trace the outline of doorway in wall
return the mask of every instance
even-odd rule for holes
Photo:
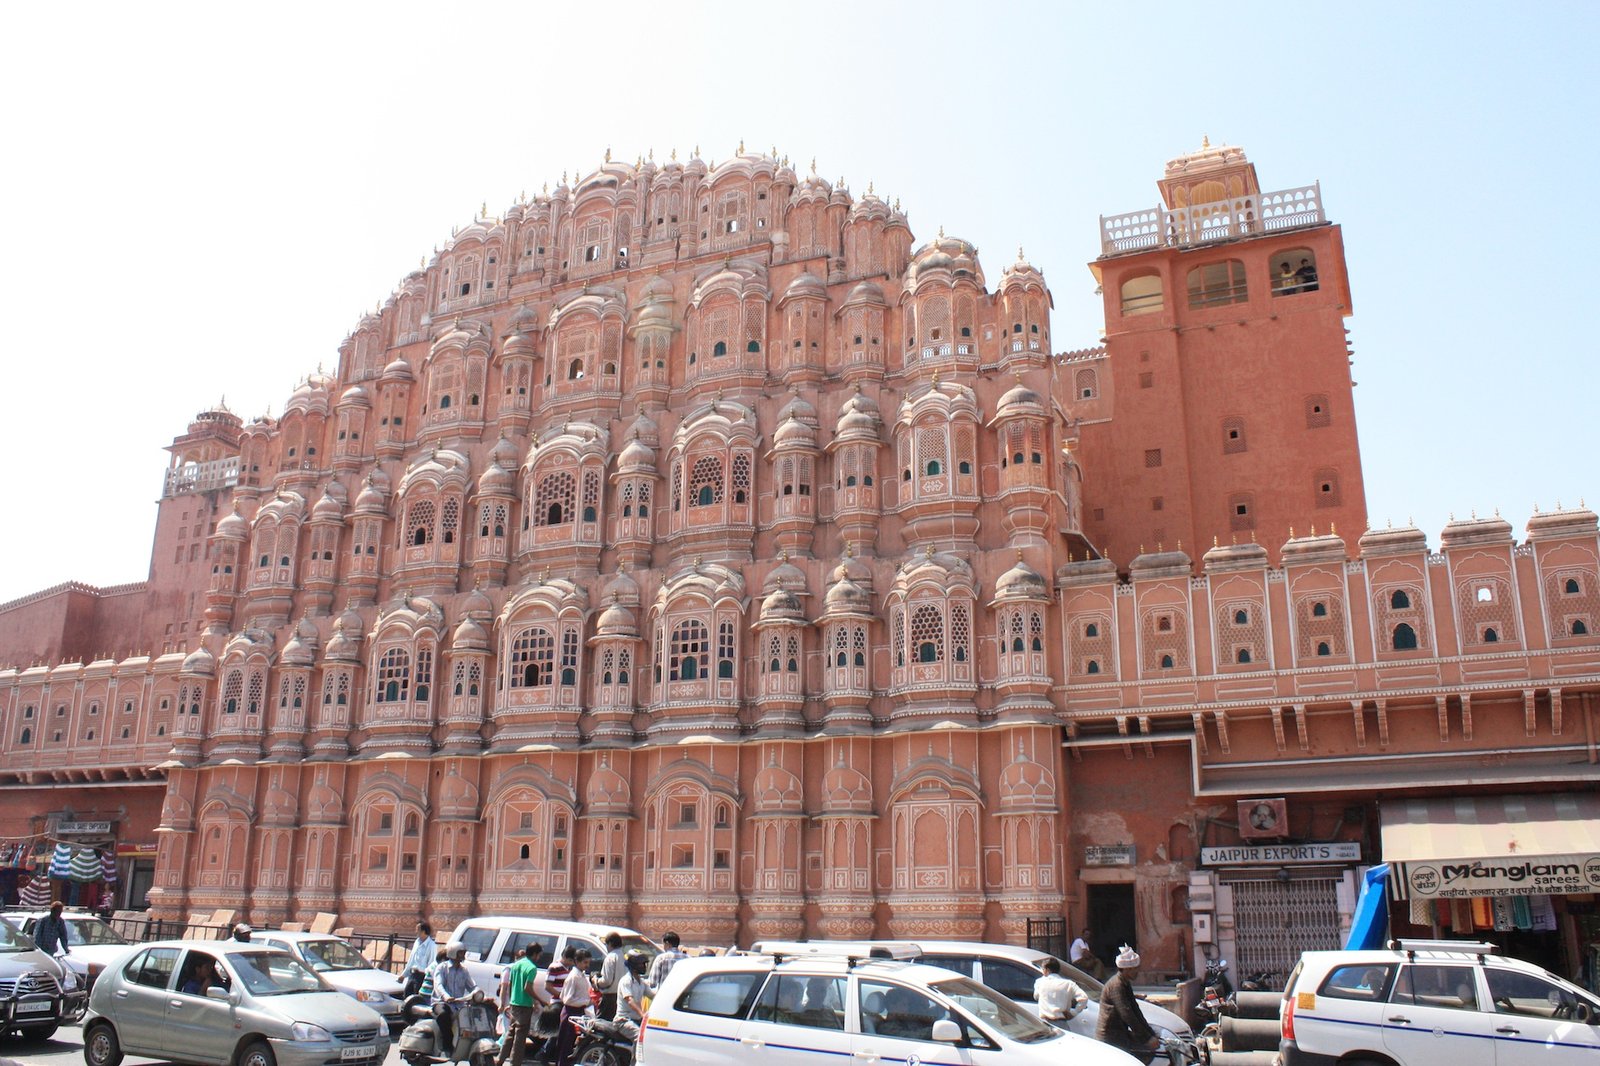
[[[1109,972],[1115,972],[1115,958],[1121,945],[1125,944],[1137,949],[1136,921],[1134,901],[1134,885],[1130,883],[1092,883],[1087,885],[1086,919],[1091,934],[1090,939],[1092,951],[1106,966]]]

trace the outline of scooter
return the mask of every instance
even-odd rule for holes
[[[436,1066],[443,1063],[467,1062],[472,1066],[492,1066],[498,1055],[499,1048],[495,1038],[496,1012],[494,1003],[485,996],[481,989],[475,989],[468,1000],[454,1007],[454,1041],[450,1048],[443,1048],[440,1026],[421,996],[411,996],[405,1002],[403,1016],[414,1019],[401,1034],[396,1044],[407,1066]]]
[[[632,1066],[635,1041],[616,1021],[607,1021],[588,1014],[570,1020],[577,1033],[571,1060],[584,1066]]]

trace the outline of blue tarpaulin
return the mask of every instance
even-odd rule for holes
[[[1390,870],[1388,864],[1373,866],[1367,871],[1348,937],[1344,946],[1346,950],[1374,949],[1382,947],[1386,939],[1388,924],[1388,881]]]

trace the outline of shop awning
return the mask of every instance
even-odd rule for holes
[[[1383,859],[1397,867],[1400,888],[1406,895],[1433,898],[1508,895],[1562,894],[1600,891],[1600,794],[1578,794],[1396,800],[1381,803]]]

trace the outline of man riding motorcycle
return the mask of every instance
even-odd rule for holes
[[[442,1047],[449,1048],[454,1045],[456,1014],[477,986],[462,964],[465,954],[465,947],[459,943],[448,945],[446,952],[446,960],[437,967],[432,990],[432,1012],[439,1026]]]

